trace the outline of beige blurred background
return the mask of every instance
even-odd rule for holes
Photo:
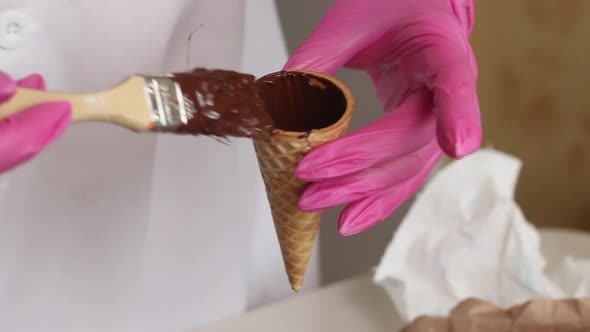
[[[517,156],[523,160],[523,168],[517,190],[517,199],[529,221],[539,226],[558,226],[590,230],[590,121],[590,94],[587,90],[590,82],[590,0],[476,0],[476,25],[472,40],[480,68],[479,93],[484,124],[484,144]],[[320,235],[323,282],[329,283],[367,271],[378,262],[384,249],[411,202],[410,200],[390,218],[368,232],[350,237],[342,237],[337,234],[336,227],[339,210],[331,211],[325,216]],[[328,0],[277,1],[289,50],[293,51],[312,31],[332,2]],[[358,102],[357,110],[352,125],[353,130],[378,118],[382,112],[368,79],[363,73],[344,70],[337,75],[350,86]]]

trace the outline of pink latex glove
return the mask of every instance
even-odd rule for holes
[[[69,125],[71,117],[70,103],[63,101],[47,103],[39,104],[0,121],[0,173],[7,171],[19,165],[28,161],[38,154],[42,149],[60,136]],[[7,75],[0,71],[0,103],[7,101],[15,92],[17,87],[23,87],[35,89],[45,89],[44,79],[39,75],[34,74],[15,82]]]
[[[295,174],[300,178],[312,182],[302,196],[298,206],[305,211],[318,211],[348,203],[340,217],[339,230],[342,235],[351,235],[364,231],[387,217],[418,190],[431,170],[444,153],[453,158],[460,158],[478,149],[480,145],[482,133],[478,100],[476,93],[477,67],[468,39],[472,30],[474,13],[472,0],[337,0],[316,29],[285,65],[285,69],[309,69],[333,74],[342,67],[365,70],[371,78],[386,115],[372,124],[339,140],[321,146],[309,154],[298,166]]]

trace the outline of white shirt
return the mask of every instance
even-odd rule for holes
[[[0,175],[0,331],[21,332],[152,331],[185,332],[216,320],[236,315],[249,308],[291,295],[252,145],[249,140],[235,140],[227,146],[205,137],[138,134],[107,124],[75,124],[61,138],[31,162],[11,172]],[[165,1],[119,0],[0,0],[0,69],[17,78],[36,71],[44,75],[49,90],[96,91],[108,88],[133,73],[162,73],[200,67],[231,69],[261,75],[281,69],[288,57],[273,0],[171,0]],[[318,279],[316,254],[306,277],[306,286],[316,286]],[[189,47],[187,38],[194,31]]]

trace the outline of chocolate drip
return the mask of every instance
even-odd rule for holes
[[[173,129],[174,132],[182,134],[207,135],[225,138],[232,137],[265,138],[269,136],[273,128],[272,118],[265,110],[264,104],[260,98],[254,76],[226,70],[212,70],[201,68],[197,68],[189,72],[173,74],[183,93],[194,105],[195,113],[187,124]]]

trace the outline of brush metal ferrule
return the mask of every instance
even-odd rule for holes
[[[185,125],[192,119],[196,111],[195,107],[192,101],[187,98],[183,93],[178,83],[173,78],[173,76],[143,76],[146,82],[145,89],[147,101],[153,115],[156,131],[172,131],[180,126]]]

